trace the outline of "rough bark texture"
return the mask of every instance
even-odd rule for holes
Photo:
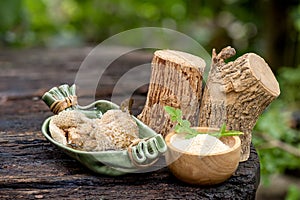
[[[246,162],[240,163],[238,169],[230,179],[223,183],[215,186],[201,187],[190,186],[179,181],[164,167],[158,171],[140,174],[129,174],[118,177],[111,177],[93,173],[52,145],[44,138],[41,132],[41,125],[44,119],[52,114],[48,107],[40,100],[41,95],[52,87],[66,82],[72,84],[79,66],[84,57],[88,54],[91,48],[77,48],[73,49],[59,49],[49,50],[45,49],[9,51],[3,49],[0,53],[0,66],[1,70],[0,77],[0,199],[107,199],[244,199],[255,199],[255,195],[259,182],[259,160],[253,145],[251,149],[250,159]],[[97,99],[109,99],[114,86],[118,79],[127,70],[140,64],[151,61],[152,54],[138,54],[134,53],[115,62],[103,76],[106,84],[97,90]],[[139,113],[146,99],[146,93],[137,91],[133,97],[135,102],[133,113]],[[82,91],[88,95],[90,91]],[[85,97],[79,96],[80,100]]]
[[[200,126],[219,127],[225,122],[229,130],[239,130],[245,133],[240,137],[242,142],[241,161],[244,161],[248,159],[250,152],[250,147],[252,135],[252,130],[259,116],[270,103],[278,96],[280,92],[278,83],[269,67],[261,57],[253,53],[248,53],[236,59],[235,61],[227,63],[224,60],[234,55],[235,51],[232,47],[224,48],[217,56],[215,50],[213,50],[212,63],[206,86],[201,103],[199,124]]]
[[[196,126],[198,122],[198,115],[202,93],[202,74],[206,63],[200,58],[183,52],[168,50],[161,50],[155,52],[152,62],[152,73],[145,107],[139,117],[144,122],[157,132],[165,136],[170,130],[175,123],[170,121],[169,115],[165,112],[164,107],[166,105],[181,109],[183,113],[183,117],[189,120],[192,124]]]

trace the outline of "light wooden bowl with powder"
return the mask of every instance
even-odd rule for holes
[[[223,143],[229,146],[229,148],[220,152],[209,151],[200,149],[196,152],[192,146],[188,153],[188,149],[184,150],[182,147],[178,148],[178,143],[177,145],[171,137],[175,137],[177,143],[181,136],[177,136],[175,132],[171,132],[166,136],[165,140],[168,147],[168,150],[166,154],[166,161],[170,170],[178,179],[187,183],[201,185],[212,185],[220,183],[230,178],[237,168],[239,163],[240,157],[241,142],[239,136],[230,136],[219,138]],[[197,131],[206,133],[212,131],[218,131],[217,129],[213,129],[202,127],[198,127]],[[182,136],[182,142],[185,143],[186,141]],[[213,142],[206,139],[206,142]]]

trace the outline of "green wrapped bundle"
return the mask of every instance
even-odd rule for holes
[[[74,83],[70,88],[67,84],[65,84],[58,87],[54,87],[43,95],[42,98],[44,102],[48,105],[51,111],[55,114],[57,114],[62,111],[71,107],[76,107],[78,103],[77,102],[77,97],[75,93],[76,89],[76,87]]]

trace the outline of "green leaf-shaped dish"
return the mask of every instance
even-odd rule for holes
[[[65,152],[66,154],[75,159],[91,170],[97,173],[115,176],[124,174],[144,171],[152,167],[155,168],[154,164],[167,149],[167,146],[162,136],[158,134],[135,117],[134,118],[139,128],[139,138],[145,138],[145,141],[141,141],[136,145],[127,150],[116,151],[112,150],[108,151],[92,152],[77,150],[64,145],[54,140],[51,136],[49,130],[49,123],[52,117],[48,117],[44,122],[42,126],[42,132],[46,139],[57,147]],[[119,106],[111,102],[103,100],[99,100],[87,106],[76,108],[90,118],[97,117],[100,113],[104,113],[108,110],[113,109],[119,109]]]

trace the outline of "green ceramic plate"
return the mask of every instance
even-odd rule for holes
[[[136,172],[145,171],[145,169],[153,167],[154,163],[160,158],[162,154],[166,152],[167,146],[162,136],[158,134],[135,117],[134,118],[139,128],[139,138],[147,138],[147,140],[139,142],[139,143],[128,150],[116,151],[110,151],[90,152],[78,150],[73,149],[55,141],[51,136],[49,132],[49,124],[51,117],[47,118],[42,125],[42,132],[45,137],[49,141],[57,147],[62,150],[68,155],[77,160],[85,166],[93,171],[97,173],[109,175],[113,176]],[[89,118],[97,117],[101,112],[104,113],[108,110],[113,109],[119,109],[119,106],[111,102],[103,100],[99,100],[87,106],[83,107],[79,106],[79,110],[86,114]]]

